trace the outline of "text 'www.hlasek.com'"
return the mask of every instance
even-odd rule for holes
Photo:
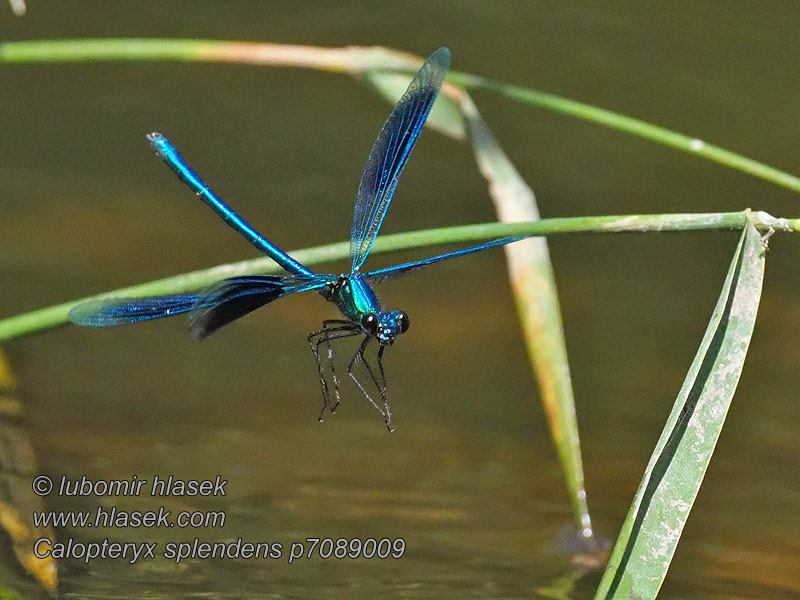
[[[172,542],[120,541],[69,538],[61,539],[51,535],[43,535],[34,542],[33,553],[37,558],[71,559],[87,562],[99,559],[123,560],[133,564],[144,560],[161,558],[177,562],[201,559],[254,559],[283,560],[290,564],[303,560],[320,559],[400,559],[407,549],[403,538],[319,538],[313,537],[285,542],[248,541],[241,539],[224,539],[221,530],[225,525],[226,513],[220,510],[183,510],[176,512],[161,506],[153,510],[123,510],[115,506],[105,505],[90,509],[75,511],[34,511],[33,523],[36,528],[86,532],[94,528],[138,529],[177,528],[181,530],[214,530],[218,541],[201,540],[198,536],[189,541]],[[150,480],[135,477],[125,480],[91,480],[84,476],[78,479],[55,479],[42,475],[33,479],[33,491],[40,496],[120,498],[147,496],[156,498],[215,497],[225,496],[228,482],[220,476],[205,480],[182,480],[169,476],[163,479],[156,475]]]

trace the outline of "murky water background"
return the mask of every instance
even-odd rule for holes
[[[185,480],[223,475],[230,480],[225,498],[168,500],[169,509],[225,510],[229,517],[222,531],[107,530],[97,536],[62,529],[63,538],[165,541],[193,538],[291,543],[309,537],[403,537],[408,547],[402,560],[216,561],[62,564],[62,593],[79,597],[465,598],[530,597],[575,569],[556,543],[571,517],[512,306],[501,252],[487,252],[385,284],[379,291],[385,304],[408,311],[413,327],[385,357],[397,428],[390,436],[376,413],[349,386],[337,416],[317,424],[319,384],[305,338],[332,309],[313,295],[281,300],[196,345],[189,340],[184,318],[104,331],[67,328],[7,344],[43,472],[59,477],[124,478],[172,474]],[[102,290],[253,256],[248,246],[199,203],[152,154],[143,135],[155,129],[168,135],[212,186],[262,232],[287,249],[341,240],[348,235],[352,206],[364,160],[390,107],[344,75],[228,65],[112,64],[5,66],[0,71],[0,315],[7,316]],[[379,44],[425,54],[445,43],[452,49],[454,68],[558,93],[674,128],[794,172],[800,171],[796,6],[691,2],[665,5],[501,2],[175,3],[98,4],[29,1],[29,15],[17,20],[0,5],[2,39],[126,36],[215,38],[326,45]],[[700,234],[562,238],[551,241],[576,391],[590,506],[597,530],[613,540],[712,311],[737,234]],[[800,595],[800,419],[798,415],[800,300],[797,239],[782,234],[773,239],[759,321],[739,391],[663,591],[664,598],[794,598]],[[753,178],[598,127],[478,94],[475,99],[501,143],[534,189],[544,216],[762,209],[779,216],[798,216],[798,196]],[[427,131],[410,162],[386,222],[386,232],[493,220],[491,205],[468,148]],[[92,499],[49,498],[53,510],[81,510],[97,506]],[[145,496],[118,502],[120,508],[148,510],[165,503]],[[600,572],[580,578],[574,597],[590,598]],[[38,592],[13,567],[8,577],[31,597]],[[371,258],[371,266],[409,259],[400,255]]]

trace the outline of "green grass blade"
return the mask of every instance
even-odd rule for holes
[[[760,231],[800,231],[800,219],[775,218],[764,212],[739,211],[727,213],[711,213],[593,216],[543,219],[524,223],[484,223],[432,229],[380,236],[371,250],[372,255],[388,252],[454,243],[473,242],[526,233],[538,236],[583,233],[639,233],[740,230],[750,219]],[[0,342],[43,331],[66,324],[68,311],[80,302],[106,297],[126,297],[187,293],[200,290],[223,278],[244,275],[281,273],[280,267],[266,256],[190,272],[114,290],[17,315],[0,319]],[[350,242],[339,242],[290,252],[293,257],[309,267],[345,259],[348,255]]]
[[[497,94],[514,101],[590,122],[626,133],[684,152],[713,161],[725,166],[771,182],[800,193],[800,178],[750,158],[707,142],[702,139],[690,136],[638,119],[609,110],[537,90],[504,83],[468,73],[456,72],[451,73],[448,80],[469,90],[482,90]]]
[[[669,565],[704,476],[720,433],[741,373],[753,330],[761,292],[765,260],[761,235],[752,223],[748,222],[743,231],[720,296],[703,339],[647,467],[594,600],[645,600],[655,598],[665,578]]]
[[[505,247],[511,284],[530,360],[533,366],[549,428],[562,468],[576,525],[582,540],[593,543],[593,532],[586,497],[579,435],[564,332],[554,274],[546,238],[537,237]],[[489,183],[489,189],[500,220],[504,222],[534,221],[540,218],[533,191],[522,178],[484,122],[470,98],[465,93],[462,105],[478,168]]]
[[[332,48],[282,44],[193,39],[125,38],[46,40],[0,42],[0,64],[118,61],[158,61],[215,62],[311,68],[359,75],[374,70],[416,71],[422,61],[419,57],[381,47],[366,48],[360,47]],[[518,102],[588,121],[646,139],[665,146],[702,157],[793,190],[800,192],[800,178],[747,157],[708,143],[703,140],[605,109],[526,87],[503,83],[470,73],[450,71],[448,81],[469,90],[484,90]]]
[[[510,280],[530,359],[533,366],[550,431],[561,463],[576,524],[582,538],[591,544],[593,533],[586,498],[578,429],[564,334],[554,275],[546,238],[535,238],[506,247]],[[427,123],[451,137],[463,140],[467,129],[479,169],[489,185],[489,191],[501,222],[519,222],[534,221],[540,218],[533,191],[522,178],[489,129],[468,94],[451,87],[443,90],[434,106]],[[375,72],[367,75],[368,82],[393,104],[408,85],[408,77],[392,73]]]

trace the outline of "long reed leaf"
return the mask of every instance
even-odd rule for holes
[[[553,270],[545,237],[528,239],[505,248],[511,285],[530,359],[533,367],[551,434],[563,471],[576,525],[582,539],[592,544],[593,532],[587,504],[575,407],[563,329]],[[453,86],[446,86],[435,104],[426,124],[455,139],[464,140],[467,131],[479,170],[486,180],[499,220],[506,223],[533,221],[540,218],[533,190],[522,178],[483,120],[477,108],[467,93]],[[408,84],[408,77],[400,74],[379,72],[367,75],[367,80],[393,104]]]
[[[647,600],[655,598],[662,584],[714,450],[741,374],[754,326],[761,293],[765,261],[765,250],[761,236],[752,223],[748,223],[743,231],[717,304],[699,348],[647,467],[594,600]]]
[[[551,435],[559,457],[580,538],[590,547],[593,543],[593,531],[587,503],[577,420],[563,325],[553,269],[546,238],[536,237],[505,247],[511,284],[529,355],[534,370]],[[522,222],[540,219],[533,191],[523,179],[488,128],[469,97],[465,95],[462,104],[479,169],[489,183],[490,194],[495,204],[498,216],[502,222]]]

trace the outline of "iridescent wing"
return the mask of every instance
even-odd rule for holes
[[[71,322],[79,325],[97,327],[116,325],[124,323],[133,323],[186,313],[191,310],[198,296],[197,294],[188,294],[184,295],[159,296],[140,298],[114,298],[91,300],[78,304],[69,311],[68,317]]]
[[[397,103],[382,129],[371,150],[365,170],[360,183],[351,232],[350,254],[352,261],[351,272],[355,273],[360,269],[373,244],[384,219],[400,175],[408,159],[444,79],[450,64],[450,51],[442,46],[427,59],[410,84],[407,90]]]
[[[323,287],[328,280],[320,277],[309,278],[299,277],[245,276],[221,280],[202,293],[138,298],[112,298],[87,301],[76,306],[68,314],[70,321],[80,325],[100,327],[149,320],[191,312],[190,324],[192,335],[195,339],[202,339],[228,323],[266,304],[286,295]]]
[[[424,259],[377,270],[365,274],[362,276],[371,283],[380,283],[387,280],[438,262],[474,253],[490,248],[515,242],[531,236],[527,235],[517,235],[493,240],[479,245],[456,251]]]
[[[197,299],[190,315],[190,329],[192,337],[196,340],[203,339],[218,329],[262,306],[289,294],[320,288],[328,282],[321,278],[312,278],[257,276],[225,278],[204,291]]]

